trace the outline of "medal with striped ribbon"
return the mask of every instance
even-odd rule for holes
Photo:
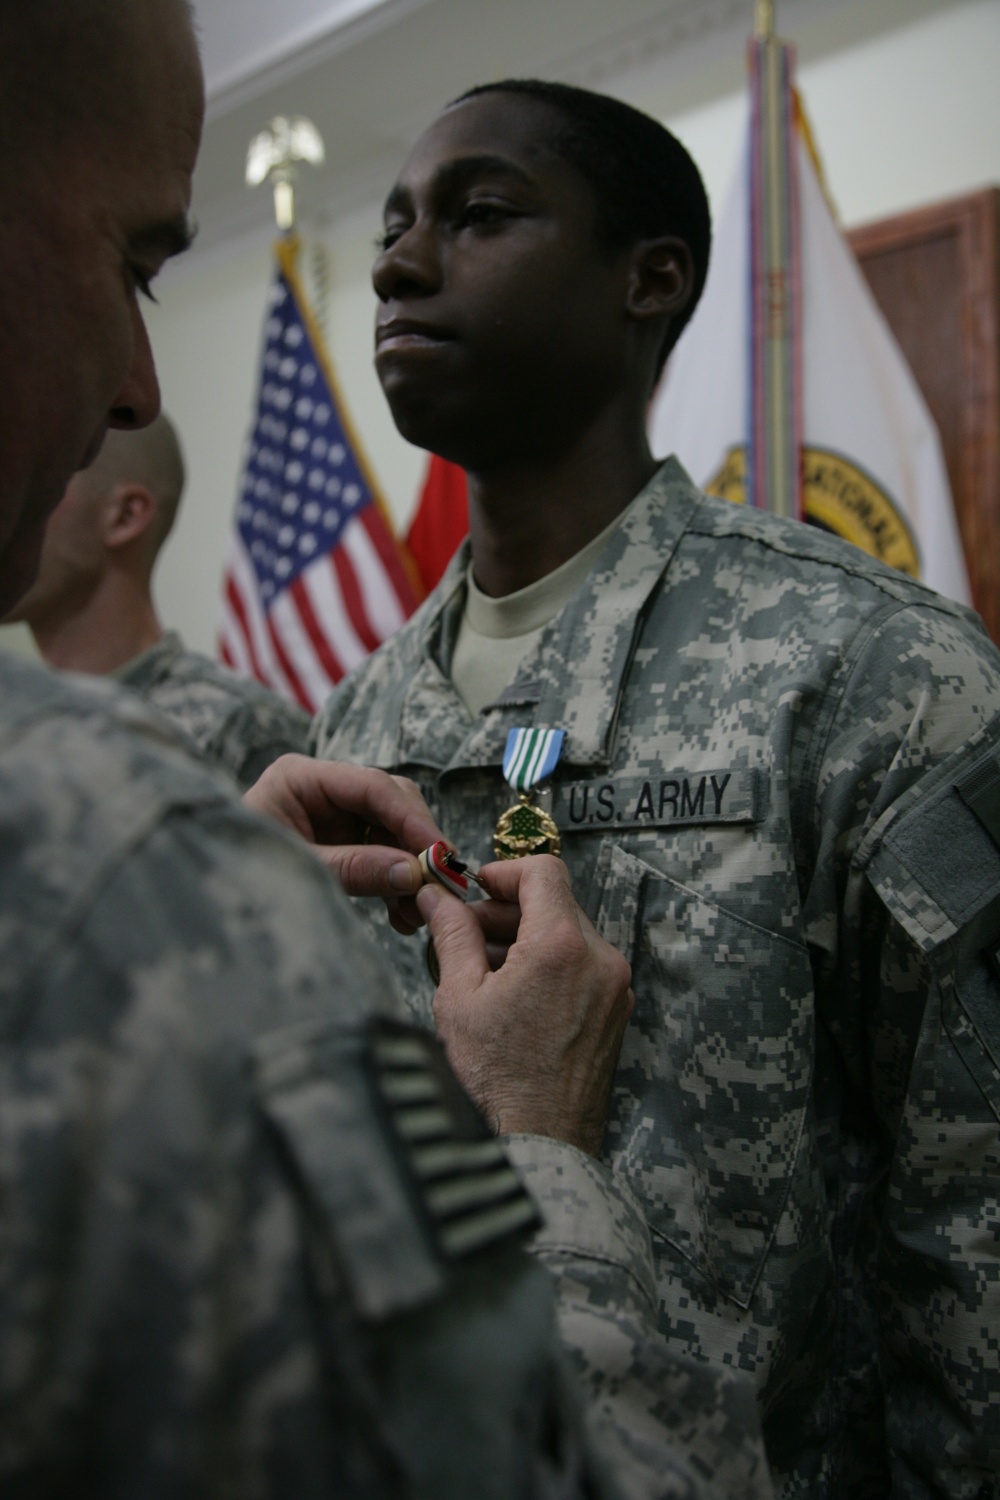
[[[559,831],[550,814],[531,800],[529,793],[552,773],[561,755],[565,733],[562,729],[514,728],[509,731],[503,762],[504,777],[520,799],[500,816],[494,832],[494,852],[500,860],[541,853],[559,854],[561,845]]]

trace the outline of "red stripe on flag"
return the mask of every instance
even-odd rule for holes
[[[371,505],[360,512],[357,518],[364,526],[378,554],[399,601],[403,617],[409,617],[417,607],[418,601],[399,554],[396,544],[387,531],[384,523],[375,506]]]
[[[256,679],[271,686],[268,674],[263,669],[255,649],[243,599],[233,576],[229,574],[226,584],[226,596],[240,629]]]
[[[309,712],[315,712],[319,705],[314,705],[286,651],[280,635],[275,629],[272,619],[269,614],[266,618],[267,631],[279,662],[298,701]]]
[[[331,643],[316,615],[301,574],[287,592],[294,602],[298,615],[322,667],[334,685],[344,677],[346,669],[331,648]],[[339,547],[332,556],[334,562],[339,555]]]
[[[331,557],[344,607],[355,631],[366,652],[371,653],[381,644],[381,639],[369,620],[363,595],[349,557],[344,547],[338,547]],[[365,520],[367,513],[358,519]],[[387,579],[385,587],[390,586]]]
[[[406,535],[406,544],[419,572],[425,591],[429,592],[441,578],[451,558],[468,532],[468,507],[466,474],[461,468],[437,456],[431,454],[415,512]]]

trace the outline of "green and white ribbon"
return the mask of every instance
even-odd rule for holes
[[[563,729],[512,728],[508,735],[503,761],[503,773],[509,785],[518,792],[525,793],[549,776],[555,768],[561,755],[565,733]]]

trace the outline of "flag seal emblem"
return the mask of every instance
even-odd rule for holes
[[[802,451],[804,520],[852,544],[881,561],[919,579],[920,557],[912,530],[887,493],[863,469],[840,454],[824,448],[805,446]],[[746,502],[746,450],[744,444],[730,447],[720,468],[704,487],[709,493],[736,503]]]

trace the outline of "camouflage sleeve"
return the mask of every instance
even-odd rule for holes
[[[231,765],[240,789],[245,791],[254,784],[268,767],[281,756],[290,753],[306,753],[309,735],[308,717],[287,705],[287,714],[274,722],[259,724],[259,716],[250,709],[244,709],[226,729],[226,741],[232,748],[222,754],[222,763]]]
[[[307,753],[317,758],[329,758],[328,748],[338,728],[352,711],[357,683],[353,676],[348,676],[335,687],[320,710],[313,717],[308,734]]]
[[[877,1276],[880,1303],[887,1433],[894,1494],[908,1497],[993,1495],[1000,1483],[1000,1203],[1000,724],[1000,718],[920,784],[874,831],[857,858],[886,913],[878,998],[878,1046],[888,1059],[913,1058],[903,1088],[882,1087],[878,1104],[895,1143],[884,1204]]]
[[[549,1280],[510,1239],[532,1210],[496,1144],[464,1129],[462,1096],[420,1032],[374,1014],[393,1005],[391,981],[332,881],[294,842],[241,810],[218,779],[167,747],[160,729],[137,703],[106,714],[111,698],[45,682],[38,706],[0,741],[0,1336],[0,1489],[7,1500],[39,1500],[66,1494],[220,1497],[349,1495],[561,1500],[618,1493],[591,1460],[555,1333]],[[50,713],[43,697],[74,693],[71,712]]]
[[[613,1469],[628,1500],[692,1499],[702,1493],[752,1500],[765,1500],[772,1495],[752,1386],[747,1377],[685,1358],[668,1347],[658,1330],[654,1268],[647,1224],[628,1187],[605,1166],[564,1143],[535,1136],[505,1137],[506,1148],[538,1204],[544,1219],[531,1248],[555,1278],[558,1321],[588,1398],[588,1416],[594,1443]]]
[[[198,755],[229,772],[243,791],[252,785],[272,762],[285,753],[305,753],[310,729],[310,716],[297,704],[287,701],[255,681],[238,677],[226,668],[196,652],[183,650],[176,636],[170,635],[119,674],[119,679],[153,705],[190,742]]]
[[[819,858],[808,902],[811,941],[825,954],[817,987],[818,1015],[841,1059],[844,1118],[869,1110],[884,1145],[879,1163],[843,1161],[840,1168],[841,1198],[860,1227],[874,1215],[880,1226],[874,1258],[865,1265],[845,1253],[842,1279],[878,1310],[878,1343],[891,1492],[909,1500],[994,1494],[1000,1475],[1000,1219],[996,1202],[1000,1171],[1000,987],[995,953],[1000,937],[1000,819],[990,832],[962,794],[969,777],[989,779],[997,761],[1000,690],[996,652],[949,619],[907,612],[884,623],[877,658],[870,649],[845,666],[846,687],[818,766]]]

